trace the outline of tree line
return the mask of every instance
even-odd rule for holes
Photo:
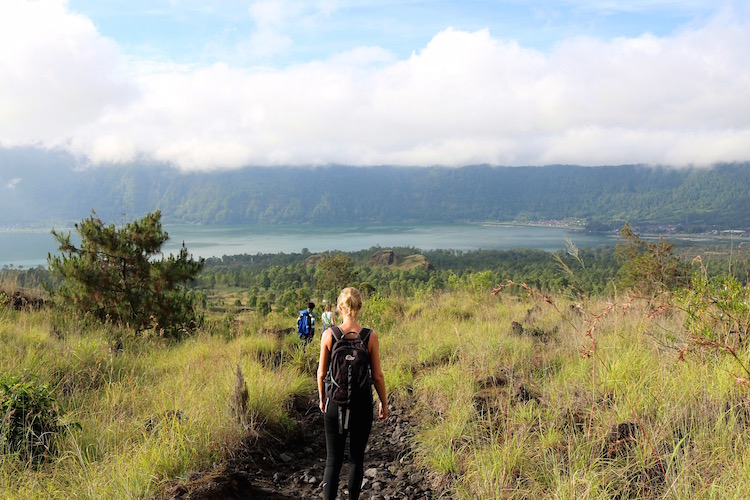
[[[58,303],[71,307],[75,313],[130,327],[135,331],[156,330],[165,336],[182,336],[201,324],[203,319],[197,305],[207,306],[206,297],[219,289],[241,291],[237,304],[267,314],[273,310],[293,316],[311,299],[333,301],[342,287],[355,285],[368,295],[403,297],[459,290],[486,292],[501,282],[522,283],[541,292],[559,292],[573,298],[611,295],[626,289],[646,296],[690,287],[699,268],[705,288],[714,275],[746,283],[750,280],[748,261],[750,254],[744,245],[711,251],[712,259],[695,258],[696,247],[677,250],[668,240],[649,241],[641,238],[627,222],[620,231],[621,239],[616,246],[578,249],[569,241],[567,249],[552,253],[533,249],[457,251],[448,249],[423,251],[412,246],[387,249],[376,247],[356,252],[270,254],[240,255],[194,260],[184,244],[178,255],[155,259],[167,237],[161,226],[161,212],[156,212],[124,225],[104,224],[95,213],[75,225],[81,244],[71,244],[70,233],[52,231],[61,255],[48,258],[49,269],[0,270],[0,282],[25,287],[44,286]]]
[[[627,220],[635,227],[653,226],[694,234],[713,229],[750,229],[750,164],[722,164],[710,169],[674,169],[633,165],[598,167],[563,166],[527,167],[494,167],[478,165],[459,168],[358,167],[338,166],[299,168],[249,168],[217,172],[181,172],[167,166],[141,165],[79,169],[74,165],[28,164],[21,162],[7,164],[8,174],[26,178],[0,200],[0,225],[45,221],[72,222],[95,206],[102,219],[136,218],[159,209],[166,223],[243,224],[313,223],[318,224],[426,222],[567,220],[585,224],[588,229],[598,231],[619,230]]]

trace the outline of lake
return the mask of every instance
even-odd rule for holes
[[[177,252],[183,241],[194,257],[219,257],[226,255],[268,253],[297,253],[306,248],[313,253],[331,250],[356,251],[373,247],[414,247],[425,250],[440,249],[464,250],[530,248],[552,251],[566,248],[565,238],[569,238],[580,248],[613,245],[618,241],[611,235],[585,233],[561,227],[481,224],[398,224],[394,225],[353,225],[331,226],[295,225],[163,225],[170,238],[163,248],[166,254]],[[0,266],[31,267],[46,266],[47,253],[53,253],[58,249],[49,230],[1,230],[0,235]]]

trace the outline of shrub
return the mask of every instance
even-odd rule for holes
[[[664,292],[676,290],[689,282],[690,269],[673,251],[674,245],[661,237],[654,243],[645,240],[633,231],[628,222],[619,232],[623,240],[617,243],[615,251],[617,259],[621,266],[617,274],[619,286],[631,290],[644,296],[654,296]]]
[[[679,297],[680,303],[687,313],[686,325],[689,332],[698,340],[726,344],[742,344],[746,342],[750,323],[750,289],[731,276],[724,276],[709,278],[703,273],[695,272],[692,277],[692,286],[681,293]]]
[[[399,320],[403,319],[404,311],[404,306],[402,302],[396,299],[375,293],[364,303],[362,314],[362,320],[370,325],[374,329],[378,331],[383,331],[388,330],[395,326]]]
[[[0,453],[14,455],[23,460],[30,460],[34,462],[40,462],[57,454],[57,442],[61,428],[59,420],[59,408],[46,384],[38,384],[15,377],[3,377],[0,381]]]

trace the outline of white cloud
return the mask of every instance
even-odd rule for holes
[[[67,11],[66,2],[59,0],[41,0],[34,2],[19,0],[4,0],[0,17],[0,98],[0,145],[9,146],[32,142],[53,143],[62,140],[78,126],[95,122],[106,107],[124,105],[135,96],[135,88],[119,81],[117,74],[119,59],[115,44],[99,35],[89,19]]]
[[[259,26],[268,27],[276,27],[285,24],[285,20],[294,15],[298,10],[297,6],[294,2],[274,0],[261,0],[252,3],[250,6],[250,14]]]
[[[186,169],[225,168],[254,165],[343,163],[347,164],[460,165],[474,163],[517,165],[561,163],[591,164],[651,163],[681,165],[750,160],[750,25],[747,19],[722,14],[703,26],[683,30],[669,37],[645,36],[607,40],[583,37],[563,40],[549,50],[541,51],[493,37],[488,30],[469,32],[447,29],[435,35],[427,46],[401,61],[379,47],[363,47],[322,60],[275,69],[250,69],[218,64],[198,68],[129,62],[127,82],[121,81],[121,56],[112,42],[100,36],[88,19],[67,12],[64,2],[9,0],[13,8],[0,29],[13,27],[14,34],[0,34],[0,95],[9,97],[0,102],[0,145],[28,144],[63,145],[95,162],[124,162],[146,157],[174,163]],[[257,20],[273,34],[284,22],[283,15],[268,1],[253,10]],[[269,44],[283,47],[283,39]]]
[[[6,184],[6,188],[11,189],[15,189],[15,188],[22,180],[23,179],[17,177],[12,179],[7,183]]]

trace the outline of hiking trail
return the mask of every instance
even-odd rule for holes
[[[318,407],[317,392],[295,399],[289,415],[297,421],[297,430],[290,435],[283,437],[265,432],[247,439],[243,446],[225,463],[212,470],[191,474],[186,480],[167,489],[163,498],[177,500],[202,500],[215,499],[244,500],[248,499],[301,500],[322,498],[321,486],[326,456],[323,416]],[[438,480],[434,481],[414,465],[411,441],[415,426],[406,407],[396,403],[389,407],[389,417],[385,421],[375,418],[365,457],[365,475],[360,499],[365,500],[427,500],[444,498],[446,488]],[[345,459],[340,478],[338,498],[347,499],[348,459]]]

